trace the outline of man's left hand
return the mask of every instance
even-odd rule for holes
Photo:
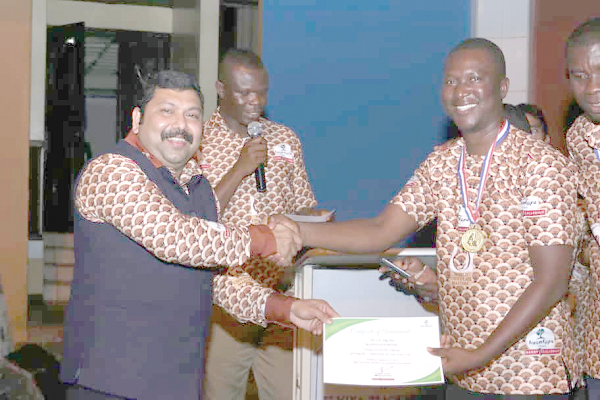
[[[290,321],[297,327],[310,332],[315,335],[320,335],[323,331],[323,323],[330,324],[333,322],[332,318],[341,316],[325,301],[318,299],[309,299],[307,300],[296,300],[292,303],[290,315]]]
[[[451,376],[460,375],[468,371],[483,367],[486,363],[482,358],[480,353],[476,350],[469,350],[457,347],[445,347],[443,348],[428,348],[428,352],[431,354],[442,358],[442,364],[445,376]]]

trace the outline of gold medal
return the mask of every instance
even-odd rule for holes
[[[484,233],[480,229],[474,228],[470,228],[462,235],[461,240],[461,245],[467,252],[472,253],[477,253],[483,248],[485,237]]]

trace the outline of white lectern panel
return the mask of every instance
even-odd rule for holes
[[[379,281],[378,260],[381,254],[351,255],[328,252],[316,249],[308,252],[296,265],[295,295],[302,299],[318,298],[326,300],[343,317],[383,317],[422,316],[435,315],[423,308],[415,298],[396,291],[388,284],[389,279]],[[322,353],[321,355],[322,337],[316,337],[306,332],[297,330],[294,351],[294,373],[296,385],[294,389],[294,400],[321,400],[325,398],[336,398],[329,396],[328,385],[323,385]],[[436,267],[435,248],[410,248],[408,249],[394,249],[387,251],[385,255],[399,254],[405,256],[416,256],[429,266]],[[397,393],[406,393],[406,389],[399,388]],[[331,387],[336,394],[341,389]]]

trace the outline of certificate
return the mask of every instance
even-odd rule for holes
[[[441,359],[428,353],[427,347],[440,347],[440,338],[438,317],[401,317],[397,318],[334,318],[333,324],[325,326],[323,351],[324,383],[363,386],[413,386],[442,384],[444,380]]]

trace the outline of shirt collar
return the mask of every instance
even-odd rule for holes
[[[144,154],[151,162],[154,167],[159,168],[163,167],[163,164],[155,157],[145,149],[142,143],[139,139],[138,135],[137,135],[130,131],[127,135],[124,140],[132,146]]]
[[[206,122],[205,126],[204,135],[210,134],[212,129],[218,129],[220,134],[225,133],[234,138],[245,140],[232,130],[227,124],[220,111],[220,105]],[[267,120],[263,117],[259,117],[258,121],[264,125]]]
[[[129,144],[144,154],[150,161],[154,167],[158,169],[164,166],[159,160],[146,150],[142,143],[137,135],[130,131],[127,135],[124,140]],[[180,180],[184,181],[188,181],[192,176],[202,174],[198,163],[196,159],[196,154],[186,163],[182,172]]]

